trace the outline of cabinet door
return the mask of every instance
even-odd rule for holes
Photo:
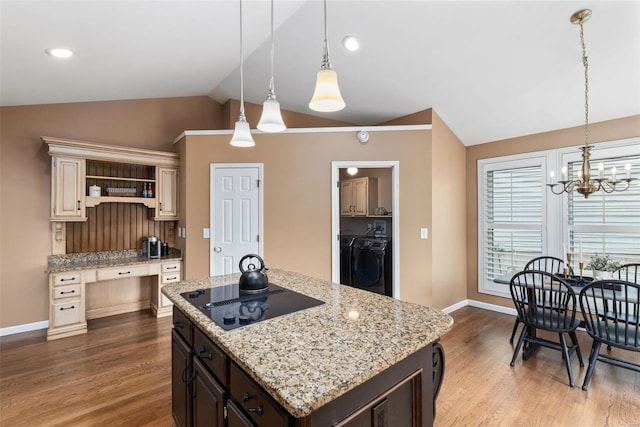
[[[352,179],[347,181],[340,181],[340,214],[344,216],[352,216],[353,199],[352,195],[353,187],[353,183]]]
[[[232,400],[228,400],[227,403],[228,414],[227,419],[228,423],[228,427],[255,427],[251,420],[246,417],[242,412],[234,403]]]
[[[172,415],[177,427],[186,427],[191,425],[191,395],[189,392],[189,383],[192,373],[192,351],[176,331],[172,329]]]
[[[367,178],[353,180],[353,199],[354,209],[353,214],[357,216],[366,216],[368,213],[368,207],[369,203],[368,198],[368,182]]]
[[[157,167],[157,181],[156,196],[157,200],[156,219],[176,219],[178,215],[178,170],[174,168],[163,168]]]
[[[198,359],[194,357],[193,362],[193,366],[194,370],[192,386],[193,408],[193,427],[213,426],[224,427],[224,390],[208,372]]]
[[[78,221],[86,220],[84,184],[85,182],[85,160],[76,158],[52,157],[52,205],[51,220]]]

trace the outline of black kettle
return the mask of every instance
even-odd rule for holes
[[[255,254],[249,254],[242,257],[239,263],[239,268],[242,274],[239,280],[239,287],[240,291],[252,293],[266,291],[268,288],[268,278],[265,273],[268,269],[265,265],[263,259],[259,256]],[[246,259],[250,259],[255,257],[259,262],[259,269],[252,261],[248,264],[246,269],[243,268],[243,263]]]

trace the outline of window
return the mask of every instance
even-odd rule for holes
[[[571,267],[578,272],[581,252],[585,268],[594,254],[605,254],[622,263],[640,262],[640,137],[627,140],[597,144],[591,151],[592,178],[599,176],[598,163],[602,162],[606,168],[605,176],[611,178],[611,167],[616,166],[618,180],[626,177],[625,163],[632,164],[630,175],[636,179],[628,191],[608,193],[596,192],[587,198],[576,192],[560,195],[553,194],[546,185],[548,170],[560,171],[562,165],[568,165],[568,178],[574,180],[582,166],[581,151],[574,147],[482,160],[478,161],[478,292],[509,297],[508,277],[514,272],[520,271],[531,258],[542,255],[550,255],[566,260],[566,250],[572,254]]]
[[[480,201],[479,213],[482,233],[479,239],[481,256],[480,285],[485,292],[501,295],[505,292],[504,284],[495,283],[495,279],[521,267],[530,259],[542,253],[545,223],[544,209],[545,201],[542,184],[544,164],[545,159],[541,156],[528,159],[518,159],[483,163],[480,169],[479,185],[482,189]]]

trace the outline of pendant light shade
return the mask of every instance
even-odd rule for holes
[[[324,0],[324,51],[321,69],[317,74],[316,85],[312,99],[309,104],[309,108],[315,111],[324,112],[335,112],[343,109],[346,105],[339,90],[337,74],[332,68],[329,58],[329,53],[327,37],[327,23],[326,0]]]
[[[323,69],[317,72],[317,76],[316,85],[312,100],[310,101],[309,106],[312,110],[322,112],[333,112],[341,110],[345,107],[345,103],[341,95],[338,84],[337,73],[331,69]]]
[[[249,124],[243,114],[238,119],[235,124],[235,128],[233,136],[230,145],[237,147],[252,147],[256,145],[252,137]]]
[[[281,132],[285,130],[286,126],[282,118],[279,102],[276,100],[274,84],[274,48],[273,25],[274,17],[273,13],[274,5],[274,1],[271,0],[271,73],[269,89],[267,97],[263,104],[263,108],[261,117],[257,126],[258,129],[265,132]]]
[[[274,98],[268,98],[264,101],[262,113],[259,124],[257,126],[258,129],[265,132],[281,132],[285,130],[286,126],[281,116],[280,105],[278,101]]]
[[[251,135],[249,123],[247,121],[245,115],[243,89],[243,64],[244,60],[243,55],[242,28],[242,0],[240,0],[240,44],[240,113],[238,119],[235,124],[234,134],[229,144],[236,147],[251,147],[255,145]]]

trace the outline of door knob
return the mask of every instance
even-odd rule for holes
[[[222,248],[218,246],[217,246],[213,248],[214,252],[218,253],[222,252]]]

